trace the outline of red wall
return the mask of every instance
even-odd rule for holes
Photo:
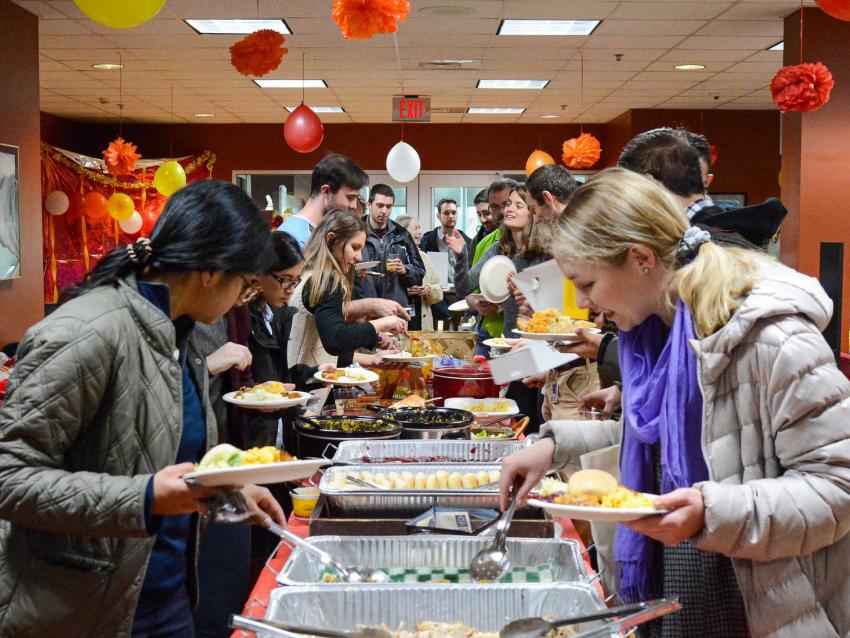
[[[43,317],[42,250],[41,200],[40,191],[40,148],[38,41],[38,21],[36,17],[8,0],[0,0],[0,42],[5,43],[0,62],[0,75],[6,88],[0,94],[0,143],[19,146],[20,207],[22,276],[17,279],[0,281],[0,345],[19,340],[26,328]]]

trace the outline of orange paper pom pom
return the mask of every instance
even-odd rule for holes
[[[562,160],[567,167],[577,169],[588,168],[594,165],[599,159],[601,155],[601,146],[599,140],[590,134],[584,133],[577,138],[572,138],[565,141],[563,145],[563,151]]]
[[[276,69],[281,63],[288,50],[283,47],[286,38],[278,32],[267,28],[252,33],[230,47],[231,62],[238,72],[247,76],[263,76]]]
[[[718,157],[718,153],[716,145],[710,143],[709,148],[710,160],[712,167],[717,163]]]
[[[346,39],[364,40],[369,39],[377,34],[389,34],[397,32],[397,22],[404,22],[410,11],[410,6],[408,0],[334,0],[333,4],[332,17],[338,25]]]
[[[138,148],[133,143],[126,142],[123,138],[119,137],[109,144],[108,148],[102,152],[104,163],[109,173],[114,176],[123,176],[131,174],[135,170],[136,161],[141,158],[141,155],[135,152]]]
[[[819,62],[782,67],[775,75],[770,85],[773,100],[781,112],[793,111],[810,112],[818,109],[829,100],[830,92],[834,85],[833,76],[826,66]]]

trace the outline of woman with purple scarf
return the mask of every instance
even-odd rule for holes
[[[831,351],[820,333],[830,320],[833,305],[818,282],[755,252],[717,246],[704,231],[692,227],[668,193],[646,177],[620,169],[609,169],[590,179],[572,197],[558,224],[553,250],[566,277],[575,284],[579,304],[605,314],[621,329],[619,350],[623,387],[623,421],[563,421],[544,424],[541,441],[503,461],[503,501],[507,486],[520,481],[519,497],[523,499],[549,469],[575,469],[582,454],[620,442],[621,483],[634,490],[659,494],[653,505],[671,512],[618,526],[614,550],[620,594],[626,601],[678,595],[683,610],[644,627],[646,637],[850,637],[850,395],[850,384],[837,368]]]

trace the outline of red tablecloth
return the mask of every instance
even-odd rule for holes
[[[271,592],[277,586],[275,573],[282,569],[291,551],[286,545],[281,544],[275,556],[270,559],[260,575],[243,610],[243,615],[259,618],[264,616]],[[588,569],[592,574],[592,568],[589,562],[582,540],[569,519],[557,519],[562,528],[562,537],[574,540],[578,542]],[[307,538],[309,534],[309,521],[291,515],[288,522],[288,529],[302,538]],[[245,638],[253,634],[240,630],[235,630],[230,638]],[[601,588],[597,581],[597,586],[603,596]]]

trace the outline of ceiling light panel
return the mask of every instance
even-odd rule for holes
[[[596,20],[539,20],[517,19],[505,19],[501,23],[497,32],[498,35],[538,36],[586,36],[591,34],[602,21]]]
[[[285,35],[293,33],[283,19],[186,19],[185,22],[198,33],[204,35],[246,35],[262,29],[273,30]]]
[[[290,89],[313,88],[327,88],[326,82],[321,79],[307,79],[303,80],[285,79],[256,79],[252,81],[262,88],[275,88]]]
[[[504,80],[482,79],[478,81],[477,88],[482,89],[503,89],[526,90],[542,90],[549,84],[549,80]]]
[[[523,108],[516,108],[512,107],[508,108],[494,107],[471,107],[467,109],[467,113],[472,114],[491,114],[498,115],[517,114],[521,114],[526,110]]]
[[[345,113],[345,111],[342,107],[338,106],[308,106],[312,111],[316,113]],[[286,110],[290,112],[294,111],[298,107],[294,106],[285,106]]]

